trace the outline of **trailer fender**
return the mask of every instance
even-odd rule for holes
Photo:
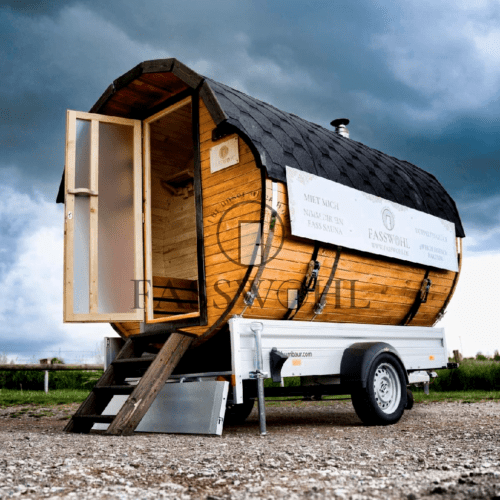
[[[384,342],[362,342],[353,344],[344,351],[341,362],[341,384],[348,386],[366,387],[367,378],[372,364],[377,357],[383,353],[390,353],[400,365],[405,376],[406,384],[409,383],[407,372],[399,354],[393,346]]]

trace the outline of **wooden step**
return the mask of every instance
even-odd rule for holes
[[[145,362],[150,363],[154,360],[156,356],[154,355],[149,355],[151,356],[134,357],[122,359],[115,359],[112,363],[113,365],[130,364]]]
[[[112,363],[113,367],[120,370],[124,370],[124,369],[128,370],[147,369],[155,358],[155,356],[148,356],[146,357],[135,358],[119,359],[115,359]]]
[[[94,387],[94,392],[101,393],[109,393],[113,395],[127,395],[132,393],[136,386],[130,385],[111,385],[109,386],[104,386]]]
[[[108,367],[92,391],[65,427],[65,432],[82,433],[89,433],[94,423],[110,423],[104,434],[113,435],[128,435],[132,434],[192,342],[192,338],[179,333],[168,334],[168,338],[156,355],[140,356],[145,352],[151,352],[151,339],[133,340],[129,338],[115,359]],[[124,393],[129,396],[116,416],[108,415],[102,415],[113,396]],[[144,372],[137,386],[126,385],[125,379],[134,377],[140,371]]]
[[[93,415],[100,415],[112,399],[113,394],[105,391],[100,393],[92,389],[89,395],[79,408],[73,417],[67,424],[64,431],[74,433],[87,433],[91,430],[93,423],[91,420],[84,418],[78,418]],[[95,387],[103,387],[123,384],[126,375],[117,376],[116,370],[113,365],[109,365],[107,369],[97,383]],[[129,338],[118,354],[116,360],[123,359],[128,359],[140,356],[144,351],[143,346],[139,343],[135,343]]]
[[[173,333],[164,344],[158,354],[125,403],[119,411],[116,417],[105,433],[108,435],[131,435],[144,416],[158,394],[165,384],[182,357],[189,347],[193,339],[185,336],[179,333]]]
[[[110,423],[114,421],[115,415],[100,415],[91,414],[87,415],[77,415],[73,416],[73,419],[90,422],[97,423]]]

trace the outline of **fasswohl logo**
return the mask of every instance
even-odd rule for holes
[[[382,219],[383,223],[387,230],[392,231],[395,225],[395,218],[393,212],[388,208],[384,208],[382,212]]]

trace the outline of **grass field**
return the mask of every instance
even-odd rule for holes
[[[427,395],[421,390],[419,391],[412,391],[416,403],[426,403],[440,401],[463,401],[464,403],[471,402],[476,402],[492,400],[500,400],[500,391],[483,391],[479,390],[461,391],[435,392],[431,390],[429,395]]]
[[[0,406],[8,406],[28,404],[39,405],[51,405],[75,403],[81,403],[87,396],[102,372],[79,371],[75,372],[56,372],[51,375],[51,385],[49,394],[43,393],[43,372],[38,372],[0,372]],[[465,359],[456,370],[437,370],[438,378],[433,381],[430,387],[431,395],[425,395],[422,389],[412,390],[417,403],[424,403],[438,401],[456,401],[473,402],[487,400],[500,400],[500,361],[490,360],[471,360]],[[290,377],[285,379],[285,386],[300,386],[300,377]],[[267,398],[268,404],[273,405],[282,404],[277,398]],[[268,379],[265,383],[265,387],[279,386]],[[287,402],[296,400],[301,405],[300,398],[286,398]],[[327,399],[345,399],[349,396],[336,396]],[[18,390],[19,386],[26,390]]]
[[[24,405],[48,406],[75,403],[82,403],[89,393],[89,390],[80,390],[70,389],[54,390],[46,394],[42,391],[25,391],[0,389],[0,407]],[[432,390],[430,395],[426,395],[423,391],[413,391],[414,397],[416,403],[427,403],[441,401],[463,401],[464,403],[485,401],[492,400],[500,400],[500,391],[478,391],[465,391],[433,392]],[[284,398],[266,398],[266,404],[273,406],[282,405]],[[323,401],[324,404],[333,399],[344,400],[349,398],[349,396],[328,396]],[[294,403],[303,404],[303,398],[286,398],[286,404]]]
[[[0,407],[14,406],[19,405],[24,405],[28,404],[40,406],[49,406],[62,404],[79,403],[83,402],[89,393],[89,390],[66,389],[54,390],[46,394],[42,391],[26,391],[2,389],[0,391]]]

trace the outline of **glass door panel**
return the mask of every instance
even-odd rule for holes
[[[72,111],[68,111],[66,153],[65,242],[64,320],[76,322],[87,321],[142,321],[144,313],[141,296],[135,298],[136,282],[143,280],[142,245],[142,188],[141,121]]]

